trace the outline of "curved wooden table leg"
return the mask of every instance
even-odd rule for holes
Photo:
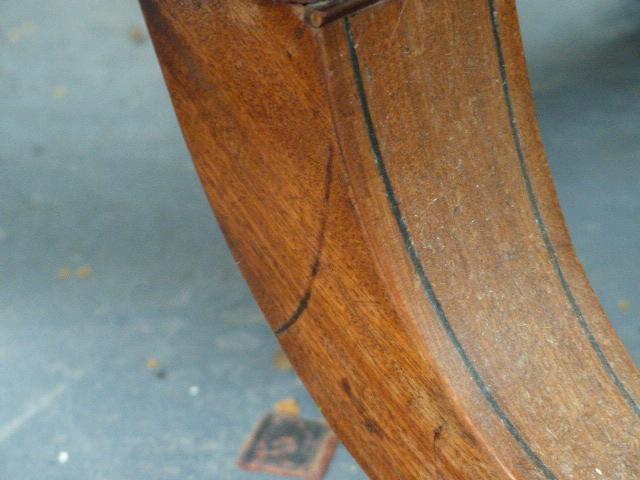
[[[390,0],[371,5],[365,0],[329,1],[306,5],[279,4],[269,0],[141,0],[183,131],[215,213],[255,297],[301,377],[337,433],[372,479],[640,479],[640,375],[606,318],[573,251],[555,195],[536,124],[513,0]]]

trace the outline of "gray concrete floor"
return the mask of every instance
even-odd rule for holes
[[[282,397],[297,397],[306,416],[321,416],[294,373],[274,370],[272,361],[277,345],[238,272],[209,209],[184,146],[149,40],[137,41],[131,30],[145,29],[137,4],[131,0],[63,0],[0,1],[0,479],[201,479],[266,480],[272,476],[239,471],[234,464],[242,444],[258,418]],[[627,29],[590,42],[578,61],[532,65],[540,122],[562,203],[577,248],[603,304],[638,365],[640,360],[640,38]],[[367,478],[341,446],[332,464],[326,480]],[[539,18],[523,18],[532,58],[543,58],[535,38],[541,38]]]

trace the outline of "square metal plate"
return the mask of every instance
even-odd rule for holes
[[[275,474],[298,477],[310,480],[321,480],[327,469],[336,447],[338,439],[325,421],[304,419],[298,416],[274,413],[269,413],[262,418],[242,450],[238,462],[239,467],[248,470],[259,470]]]

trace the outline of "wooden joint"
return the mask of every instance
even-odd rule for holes
[[[304,2],[296,1],[292,3],[305,3],[303,14],[303,18],[305,22],[314,27],[319,28],[343,17],[354,13],[366,7],[380,2],[382,0],[324,0],[313,2]]]

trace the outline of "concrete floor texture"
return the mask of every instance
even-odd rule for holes
[[[295,397],[309,418],[322,416],[294,373],[272,367],[277,344],[238,271],[212,215],[184,145],[138,5],[132,0],[0,1],[0,478],[4,480],[66,479],[143,480],[173,479],[266,480],[274,476],[240,471],[235,464],[241,446],[260,416],[282,398]],[[535,90],[540,123],[562,204],[577,249],[606,310],[636,361],[640,365],[640,43],[637,2],[614,0],[602,11],[591,1],[590,24],[539,11],[523,0],[521,13]],[[344,448],[340,446],[325,479],[329,480],[367,479]],[[617,17],[626,19],[617,30],[609,27]]]

